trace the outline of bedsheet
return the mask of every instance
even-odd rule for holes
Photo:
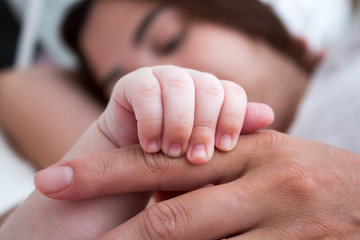
[[[35,170],[18,155],[15,152],[7,142],[0,128],[0,216],[6,212],[11,208],[16,205],[20,203],[34,190],[33,179],[34,174]]]

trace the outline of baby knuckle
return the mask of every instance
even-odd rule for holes
[[[139,85],[136,92],[135,97],[139,98],[143,97],[154,96],[160,96],[161,94],[161,89],[159,85],[155,82],[151,81],[145,82],[147,81],[142,81]]]
[[[223,87],[217,78],[213,77],[209,77],[209,76],[213,76],[209,74],[202,83],[201,86],[196,86],[199,88],[206,94],[220,99],[223,99],[224,95],[224,91]],[[213,79],[211,80],[209,82],[209,79]]]
[[[161,71],[161,75],[160,72],[155,72],[155,76],[159,79],[165,77],[166,81],[164,81],[165,84],[173,88],[186,90],[193,91],[194,91],[194,84],[192,79],[188,73],[183,69],[179,67],[173,66],[165,66]]]
[[[194,121],[193,119],[183,115],[184,114],[179,113],[179,114],[173,116],[171,119],[172,122],[170,126],[174,128],[173,130],[174,130],[175,135],[184,134],[184,132],[187,133],[191,130],[194,123],[192,122]]]
[[[162,116],[154,116],[154,113],[152,112],[142,112],[142,114],[138,114],[138,116],[136,116],[138,125],[138,131],[141,131],[144,129],[147,131],[142,133],[144,134],[148,134],[151,135],[146,137],[151,137],[154,132],[158,131],[162,128],[163,120]],[[142,129],[140,130],[140,126],[142,126]],[[128,129],[123,129],[126,130]]]
[[[178,118],[175,120],[173,120],[173,122],[165,127],[164,130],[166,133],[167,137],[171,142],[175,141],[179,142],[188,141],[192,131],[193,131],[193,124],[192,120],[188,119],[179,120],[182,118]]]
[[[224,89],[235,92],[236,93],[239,95],[244,97],[247,98],[247,95],[245,90],[241,86],[234,82],[230,81],[222,81],[222,86],[223,84]]]
[[[214,121],[210,119],[204,119],[200,121],[196,121],[194,124],[193,131],[202,132],[213,132],[216,125],[216,121]]]
[[[236,129],[240,128],[239,127],[239,122],[243,121],[243,116],[241,112],[242,111],[228,111],[230,112],[223,113],[222,117],[225,122],[224,124],[228,125],[230,127],[234,127]]]
[[[168,85],[173,88],[185,90],[189,91],[193,91],[194,89],[194,87],[192,83],[186,78],[178,74],[177,74],[168,79],[167,82]]]
[[[178,214],[181,212],[174,204],[171,204],[164,202],[155,205],[147,209],[146,214],[144,225],[147,232],[151,239],[162,239],[166,240],[177,239],[184,239],[179,236],[181,231],[183,231],[184,227],[183,221],[181,220],[182,216]]]
[[[138,122],[142,124],[143,124],[144,128],[150,128],[156,126],[162,125],[163,123],[163,118],[158,117],[156,116],[154,117],[152,113],[146,113],[141,116],[138,117]]]
[[[217,84],[211,83],[210,83],[205,86],[204,86],[206,94],[217,98],[218,99],[223,100],[224,96],[224,92],[222,86]]]

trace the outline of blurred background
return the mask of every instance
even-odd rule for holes
[[[61,39],[59,30],[65,14],[69,6],[79,0],[0,0],[0,71],[11,68],[25,69],[37,62],[45,62],[68,69],[75,69],[76,61]],[[321,51],[330,49],[343,38],[351,22],[355,1],[349,0],[261,0],[273,8],[288,28],[295,36],[305,39],[311,48]],[[11,207],[22,201],[33,189],[32,181],[34,169],[21,158],[10,146],[1,131],[0,125],[0,216]]]
[[[10,9],[7,3],[3,0],[1,0],[0,3],[0,50],[1,54],[0,61],[0,68],[4,68],[7,67],[12,66],[15,56],[15,52],[17,44],[18,37],[20,29],[20,25],[18,20]]]
[[[29,47],[35,50],[41,48],[53,62],[64,67],[73,67],[76,62],[61,40],[59,29],[67,8],[80,0],[0,0],[0,16],[1,22],[0,28],[1,40],[0,38],[1,47],[0,68],[11,66],[15,63],[15,56],[21,46],[19,37],[22,36],[23,44],[26,40],[31,42]],[[354,0],[320,0],[316,1],[308,0],[260,0],[272,6],[291,32],[295,35],[306,39],[311,47],[318,49],[328,48],[337,43],[343,35],[350,23]],[[25,27],[30,28],[31,33],[27,32]],[[35,9],[31,7],[35,5]]]

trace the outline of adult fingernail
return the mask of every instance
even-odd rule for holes
[[[219,144],[219,148],[224,151],[229,151],[233,148],[233,144],[232,137],[230,134],[224,134],[220,137]]]
[[[201,164],[207,162],[207,158],[206,149],[205,145],[201,143],[202,144],[196,144],[192,146],[191,153],[191,162],[195,163],[196,164]]]
[[[168,151],[168,155],[172,157],[180,157],[182,154],[182,144],[180,143],[173,143],[171,144],[170,145]]]
[[[148,142],[147,151],[150,153],[155,153],[159,151],[160,149],[160,145],[157,139],[152,139]]]
[[[71,185],[74,173],[72,168],[68,166],[58,166],[56,167],[51,167],[41,171],[36,174],[35,179],[35,183],[36,187],[39,191],[47,194],[51,194],[60,192],[64,190],[70,186]]]

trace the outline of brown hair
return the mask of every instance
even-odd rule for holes
[[[270,7],[257,0],[150,0],[151,1],[156,1],[160,3],[172,4],[182,9],[191,16],[215,22],[229,26],[255,38],[261,39],[296,63],[303,69],[308,72],[312,71],[312,67],[306,60],[306,52],[303,46],[299,43],[291,36],[282,23]],[[86,62],[80,50],[78,41],[81,30],[86,20],[87,14],[92,4],[96,0],[84,0],[73,7],[65,21],[63,29],[63,35],[66,41],[71,48],[79,57],[85,80],[85,85],[94,94],[104,101],[106,99],[101,90],[96,85],[91,73],[86,64]],[[149,0],[140,0],[144,2]]]

